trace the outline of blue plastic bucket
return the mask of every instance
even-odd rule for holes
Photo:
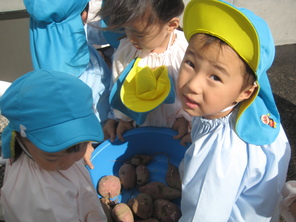
[[[140,127],[127,131],[124,135],[124,142],[117,139],[112,143],[108,140],[99,145],[94,151],[91,160],[95,168],[92,170],[88,168],[94,185],[96,189],[99,180],[102,176],[109,175],[113,175],[118,176],[119,169],[124,162],[125,161],[131,159],[132,156],[136,154],[155,155],[153,160],[147,166],[150,171],[151,175],[150,181],[159,181],[166,184],[165,177],[168,165],[168,159],[167,155],[169,156],[171,163],[178,167],[185,154],[187,147],[185,147],[180,144],[180,140],[173,139],[173,136],[177,134],[177,132],[168,128],[154,127]],[[133,189],[128,191],[123,189],[121,194],[115,198],[120,202],[126,202],[131,198],[135,196],[139,193],[136,187]],[[178,205],[180,200],[175,200]]]

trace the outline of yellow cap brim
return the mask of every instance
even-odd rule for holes
[[[255,28],[246,16],[240,11],[223,1],[210,0],[191,0],[188,4],[184,12],[184,17],[183,19],[184,23],[183,27],[186,38],[189,41],[194,34],[201,33],[208,34],[217,37],[225,42],[230,46],[244,59],[254,72],[258,69],[260,51],[258,35]],[[244,44],[240,43],[244,42]]]

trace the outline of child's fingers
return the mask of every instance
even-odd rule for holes
[[[124,141],[123,134],[123,133],[126,131],[122,129],[121,131],[121,128],[120,128],[118,129],[117,130],[117,136],[120,141]]]
[[[86,166],[87,165],[90,169],[94,169],[94,166],[90,160],[91,159],[85,160],[87,159],[84,160]]]
[[[190,133],[189,133],[183,137],[182,138],[180,142],[181,145],[186,147],[188,143],[192,143],[192,141]]]
[[[84,163],[92,169],[94,168],[94,167],[91,161],[91,157],[92,153],[94,150],[93,146],[92,145],[90,141],[87,146],[86,153],[85,151],[84,158]]]
[[[179,133],[172,138],[176,139],[180,139],[188,133],[188,129],[187,126],[182,126],[177,129],[178,132]]]
[[[115,133],[112,133],[112,135],[110,135],[110,141],[113,142],[114,142],[115,138]]]
[[[172,137],[175,139],[181,139],[184,135],[185,134],[179,133],[176,135]]]

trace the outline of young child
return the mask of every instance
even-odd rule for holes
[[[247,9],[238,8],[226,2],[217,0],[191,0],[186,7],[184,14],[184,32],[189,44],[181,65],[178,81],[178,90],[183,109],[193,116],[191,136],[193,143],[187,150],[179,169],[182,176],[182,195],[181,204],[182,216],[179,222],[201,221],[278,221],[279,217],[278,203],[281,198],[281,190],[285,182],[287,170],[290,158],[290,146],[280,122],[280,117],[274,100],[266,71],[268,70],[274,59],[275,48],[270,31],[266,23],[260,18]]]
[[[77,77],[87,84],[92,89],[93,101],[93,105],[97,111],[96,115],[102,126],[106,123],[110,109],[109,98],[111,79],[111,71],[102,57],[98,52],[86,39],[86,34],[84,26],[88,16],[88,0],[77,1],[59,0],[56,2],[49,0],[40,1],[34,0],[24,0],[26,9],[30,15],[30,46],[32,61],[34,69],[46,69],[64,72]],[[93,148],[89,143],[85,158],[86,164],[91,168],[93,168],[90,158]]]
[[[107,221],[100,202],[95,191],[88,172],[82,159],[86,150],[87,142],[92,141],[100,142],[103,138],[103,133],[99,122],[94,112],[92,104],[92,93],[90,88],[78,78],[65,73],[55,71],[37,70],[22,76],[11,85],[0,99],[1,114],[9,120],[9,124],[4,130],[2,136],[2,150],[4,158],[11,158],[6,164],[6,168],[3,186],[1,190],[1,199],[4,215],[6,221],[70,221]]]
[[[176,83],[180,64],[188,44],[182,32],[176,29],[179,27],[179,20],[178,16],[183,12],[184,6],[182,0],[161,0],[157,1],[149,0],[109,0],[104,3],[98,15],[106,21],[109,30],[119,30],[123,27],[127,37],[121,40],[117,50],[115,50],[112,69],[114,83],[119,77],[125,68],[136,58],[140,58],[139,66],[144,67],[148,67],[153,70],[161,66],[166,66],[174,84]],[[178,130],[177,139],[188,133],[188,121],[191,121],[191,117],[184,111],[177,96],[174,103],[170,104],[162,104],[150,112],[147,116],[144,122],[139,126],[145,126],[168,127]],[[129,116],[120,112],[122,110],[115,110],[113,119],[109,119],[104,128],[105,136],[113,141],[115,137],[115,126],[116,120],[119,120],[116,132],[119,139],[123,140],[122,134],[127,130],[133,128],[135,124]]]
[[[92,88],[94,105],[98,112],[96,114],[103,127],[108,117],[108,113],[110,109],[109,102],[109,92],[111,80],[111,71],[100,54],[91,44],[87,42],[84,26],[88,16],[88,4],[89,0],[76,1],[60,0],[56,2],[49,0],[40,1],[34,0],[24,0],[26,9],[30,15],[30,47],[33,65],[34,69],[47,69],[65,72],[75,76],[83,81]]]

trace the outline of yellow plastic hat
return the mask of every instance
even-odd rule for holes
[[[142,59],[138,58],[135,62],[134,66],[130,71],[122,85],[120,93],[121,100],[126,107],[135,112],[147,112],[152,110],[158,106],[165,101],[169,94],[171,90],[171,81],[169,75],[168,70],[166,66],[162,66],[152,69],[147,66],[142,67],[138,65]]]
[[[280,128],[280,116],[274,100],[271,87],[268,78],[267,71],[273,63],[275,52],[275,47],[270,29],[265,21],[248,9],[239,8],[227,2],[220,0],[191,0],[186,7],[184,14],[184,23],[183,27],[186,38],[189,42],[193,35],[200,33],[208,34],[217,37],[225,42],[246,62],[256,75],[257,79],[256,83],[258,86],[257,91],[248,99],[241,102],[239,108],[235,128],[238,135],[242,140],[252,144],[259,145],[270,144],[277,138]]]
[[[257,33],[255,28],[246,16],[239,10],[222,1],[196,0],[191,0],[186,7],[186,11],[184,14],[184,25],[183,27],[186,38],[189,41],[194,34],[201,33],[209,34],[217,37],[225,42],[235,50],[249,65],[254,72],[258,68],[260,47]]]

